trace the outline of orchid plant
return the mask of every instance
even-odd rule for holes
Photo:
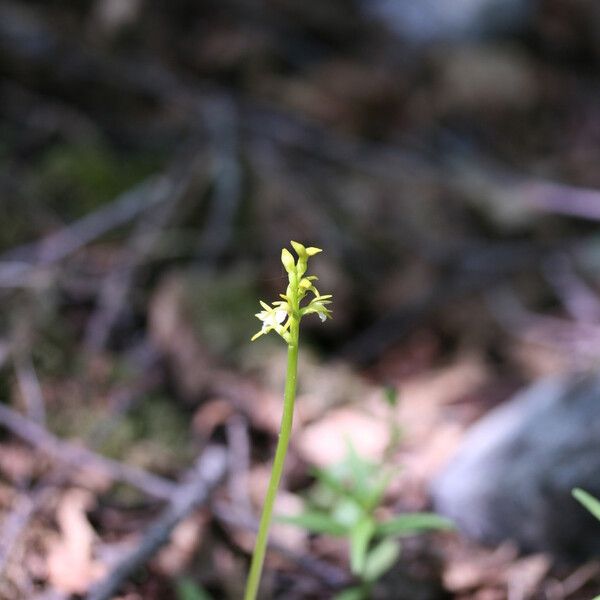
[[[321,248],[307,247],[293,240],[291,244],[297,256],[297,260],[288,249],[282,249],[281,261],[288,276],[288,284],[285,294],[280,294],[280,299],[270,305],[260,300],[263,310],[255,315],[262,323],[261,329],[252,337],[253,341],[274,330],[287,344],[287,367],[283,411],[279,437],[268,487],[246,586],[244,600],[255,600],[258,591],[265,556],[275,497],[279,486],[291,433],[296,390],[300,322],[303,316],[316,313],[322,321],[332,317],[328,306],[331,302],[331,295],[321,295],[315,286],[316,276],[306,276],[309,258],[321,252]]]

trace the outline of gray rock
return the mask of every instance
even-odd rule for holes
[[[571,496],[572,487],[582,487],[600,498],[600,375],[570,375],[541,381],[489,413],[469,431],[456,456],[434,482],[431,490],[436,510],[453,519],[463,533],[481,542],[493,544],[513,539],[523,551],[549,551],[563,558],[576,560],[586,556],[600,555],[600,525]]]
[[[514,33],[523,29],[528,23],[533,10],[534,0],[363,0],[363,5],[367,13],[381,19],[396,33],[406,41],[416,43],[436,41],[451,41],[486,38],[498,34]]]

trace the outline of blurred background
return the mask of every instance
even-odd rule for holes
[[[82,598],[165,599],[240,598],[278,429],[285,369],[285,346],[274,336],[248,341],[260,325],[253,313],[286,289],[279,252],[292,239],[325,249],[311,261],[322,293],[333,293],[334,320],[304,319],[296,427],[278,510],[286,515],[300,512],[312,482],[310,468],[342,460],[347,437],[365,459],[398,467],[381,514],[434,508],[456,519],[460,532],[406,540],[402,556],[374,593],[376,598],[587,599],[600,591],[600,529],[569,496],[575,484],[600,494],[600,385],[594,374],[600,355],[600,5],[593,0],[331,0],[322,3],[293,0],[0,0],[0,597],[6,600]],[[327,598],[348,583],[346,543],[276,524],[263,595],[267,598]],[[489,435],[469,435],[472,424],[487,414]],[[480,437],[495,438],[490,462]],[[512,395],[539,382],[522,401]],[[499,408],[513,406],[508,423]]]

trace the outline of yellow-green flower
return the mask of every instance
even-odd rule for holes
[[[281,324],[288,318],[288,313],[286,309],[282,307],[283,302],[276,302],[274,306],[270,306],[261,300],[260,303],[264,310],[255,315],[262,323],[262,327],[260,331],[252,337],[252,341],[272,330],[274,330],[281,334],[287,328]]]
[[[263,310],[255,315],[262,323],[261,330],[252,337],[253,341],[262,335],[275,331],[289,344],[289,332],[292,320],[299,321],[303,316],[313,313],[317,314],[322,322],[331,317],[331,312],[326,305],[331,303],[331,295],[321,295],[315,286],[313,282],[317,280],[317,276],[304,276],[309,258],[321,252],[321,249],[314,247],[307,247],[293,240],[291,244],[298,257],[296,261],[290,251],[284,248],[281,254],[281,261],[288,275],[289,282],[285,294],[280,294],[281,299],[271,305],[260,301]],[[301,307],[301,303],[308,293],[312,294],[312,298],[308,303]]]

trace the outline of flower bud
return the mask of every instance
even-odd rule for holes
[[[288,250],[284,248],[281,254],[281,260],[284,267],[289,274],[295,270],[295,263],[294,259],[292,255]]]
[[[306,247],[300,243],[291,240],[291,244],[296,252],[299,258],[304,259],[308,257]]]

